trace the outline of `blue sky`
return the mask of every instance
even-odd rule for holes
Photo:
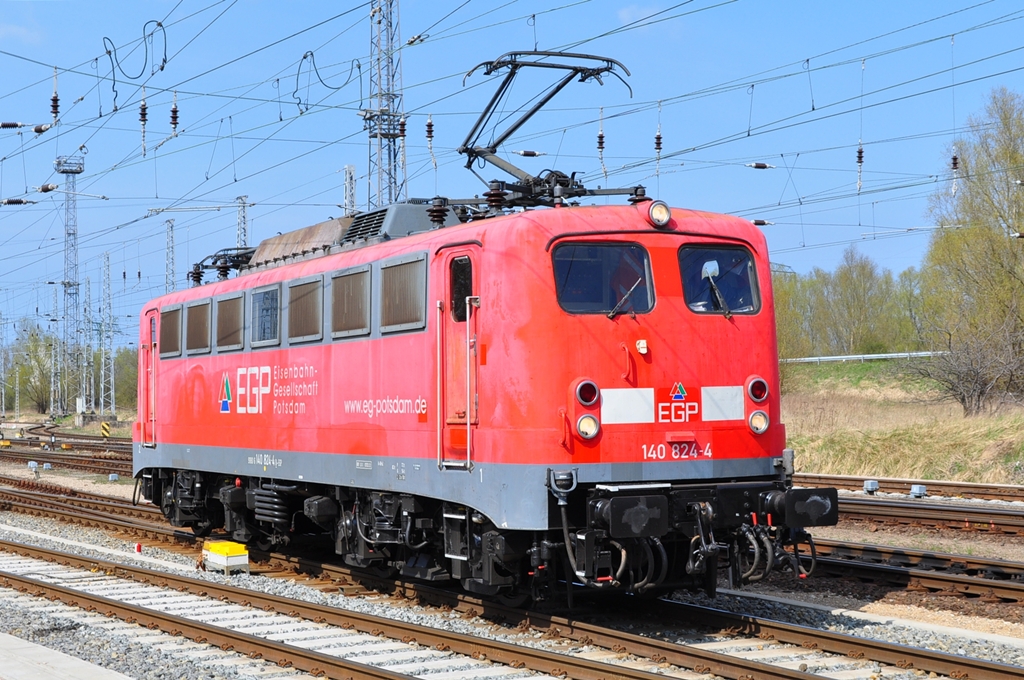
[[[497,84],[479,72],[462,82],[469,68],[512,50],[575,50],[618,59],[630,70],[629,89],[615,79],[571,85],[503,147],[505,155],[531,173],[550,167],[581,175],[589,187],[642,185],[669,204],[763,219],[773,260],[804,274],[815,267],[833,269],[849,243],[893,273],[919,264],[933,226],[927,214],[928,196],[953,189],[950,152],[971,116],[980,114],[993,87],[1024,91],[1024,7],[1008,0],[949,2],[760,2],[753,0],[650,1],[631,4],[604,1],[407,0],[401,3],[399,31],[403,45],[401,61],[408,129],[408,196],[468,196],[486,190],[455,152]],[[0,130],[0,197],[36,200],[33,206],[0,206],[0,309],[5,321],[31,316],[44,323],[53,305],[53,282],[64,279],[64,194],[38,194],[33,187],[65,180],[52,169],[56,156],[83,153],[86,171],[78,177],[79,280],[89,279],[93,309],[99,305],[103,253],[109,255],[115,314],[124,322],[126,343],[141,304],[165,290],[165,219],[175,219],[177,287],[193,262],[235,243],[235,197],[248,195],[251,242],[342,214],[344,165],[355,165],[359,205],[367,201],[367,137],[358,113],[368,94],[370,23],[367,4],[212,0],[169,2],[0,2],[0,121],[48,124],[56,65],[61,124],[37,137],[29,128]],[[539,92],[545,72],[517,81],[503,111],[508,115]],[[177,212],[146,217],[153,208],[227,206],[218,211]],[[144,84],[148,109],[145,156],[138,113]],[[169,114],[175,90],[180,117],[177,137],[170,138]],[[434,171],[423,130],[428,114],[434,122]],[[595,142],[602,118],[606,144],[603,170]],[[510,155],[523,148],[546,153],[537,159]],[[664,146],[658,162],[654,138],[660,127]],[[312,50],[319,77],[301,57]],[[861,174],[856,163],[858,142],[865,148]],[[754,161],[776,166],[765,171],[745,167]],[[483,177],[509,179],[490,167]]]

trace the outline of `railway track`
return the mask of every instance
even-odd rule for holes
[[[853,491],[862,491],[866,480],[878,481],[879,487],[878,492],[910,495],[912,486],[925,486],[929,495],[959,498],[1024,502],[1024,486],[929,480],[916,480],[896,478],[826,475],[799,473],[793,476],[796,485],[808,487],[824,486]]]
[[[944,500],[920,500],[904,497],[841,494],[839,499],[841,520],[845,522],[858,522],[896,526],[910,526],[983,533],[995,535],[1024,535],[1024,506],[997,505],[981,501],[1001,501],[1005,503],[1024,503],[1024,487],[1009,485],[997,485],[939,481],[925,481],[889,478],[877,478],[880,493],[909,496],[912,485],[924,485],[930,495],[940,497]],[[795,484],[803,486],[833,486],[842,490],[863,491],[864,477],[798,474],[794,478]],[[964,499],[959,502],[951,499]]]
[[[0,447],[0,460],[13,463],[26,464],[31,461],[38,463],[40,467],[48,463],[56,469],[76,470],[105,476],[114,473],[129,479],[133,473],[131,454],[116,454],[96,456],[85,456],[80,454],[57,451],[42,450],[25,446]]]
[[[41,510],[65,513],[65,519],[74,519],[76,511],[84,519],[90,519],[97,522],[114,519],[143,522],[156,528],[172,529],[174,534],[190,535],[190,533],[168,526],[165,519],[158,508],[149,504],[141,505],[133,505],[125,500],[109,496],[71,490],[30,480],[0,476],[0,503],[16,504],[20,508],[37,508]],[[126,524],[124,528],[131,528],[132,524]]]
[[[0,430],[0,440],[7,440],[13,444],[36,445],[49,445],[54,449],[132,454],[132,438],[128,437],[92,435],[75,430],[64,429],[48,424],[8,424],[7,428]]]
[[[822,539],[815,539],[819,558],[850,560],[883,564],[906,568],[974,576],[999,581],[1024,582],[1024,563],[962,555],[869,544],[860,544]]]
[[[42,424],[24,428],[26,435],[35,437],[40,441],[45,441],[61,446],[67,445],[74,450],[108,452],[131,454],[132,450],[132,437],[125,437],[92,435],[73,430],[69,431],[53,425]]]
[[[560,616],[505,608],[492,603],[415,584],[382,581],[374,585],[401,599],[411,598],[485,617],[534,630],[548,637],[601,648],[590,654],[592,660],[629,653],[644,673],[644,665],[668,664],[731,678],[752,677],[807,678],[800,667],[813,673],[816,668],[834,668],[838,662],[864,668],[864,660],[961,678],[1024,677],[1024,669],[1014,669],[1015,675],[1000,667],[971,667],[973,661],[956,657],[938,659],[935,653],[896,646],[872,647],[876,643],[841,635],[825,640],[817,639],[822,632],[753,618],[674,605],[664,611],[666,621],[700,620],[747,636],[722,635],[710,642],[687,646],[685,655],[678,644],[638,636]],[[168,541],[195,553],[192,536],[167,526],[142,526],[143,518],[111,520],[117,504],[131,505],[119,500],[99,497],[53,496],[51,488],[48,502],[21,489],[18,497],[0,496],[0,503],[39,514],[46,514],[64,502],[80,504],[64,510],[63,518],[102,527],[104,522],[123,532],[141,531],[148,537]],[[353,581],[366,582],[366,578],[341,567],[299,557],[278,555],[252,555],[267,560],[257,571],[294,578],[300,571],[315,575],[319,583],[348,592],[366,591],[350,587]],[[545,666],[548,661],[525,666],[546,674],[561,669],[569,677],[649,677],[645,675],[612,674],[608,668],[599,671]],[[747,662],[768,657],[796,665],[781,669],[765,663],[753,667]],[[504,656],[481,650],[478,639],[476,651],[493,660],[508,658],[513,667],[522,661],[522,656]],[[823,542],[822,559],[849,560]],[[139,506],[138,510],[151,517],[158,515],[152,506]],[[851,655],[857,660],[831,658],[834,654]],[[117,570],[123,567],[103,565],[102,570]],[[642,608],[646,613],[654,603],[644,602]],[[181,623],[174,623],[171,630],[184,630]],[[866,550],[877,561],[879,552]],[[95,565],[96,561],[83,558],[84,562]],[[205,631],[196,634],[211,639]],[[735,657],[728,662],[720,656]],[[39,584],[24,587],[39,588]]]
[[[818,568],[828,575],[850,577],[925,592],[953,594],[957,593],[965,597],[977,597],[989,602],[1024,602],[1024,564],[1011,562],[874,545],[817,540]],[[66,521],[77,521],[99,528],[110,526],[126,532],[145,530],[147,537],[174,543],[194,544],[195,538],[190,531],[168,526],[158,508],[149,504],[137,505],[113,497],[70,490],[29,480],[0,476],[0,507],[38,515],[57,514]],[[287,566],[329,575],[340,580],[348,580],[352,574],[345,568],[335,569],[328,565],[297,562],[283,555],[273,557],[279,564],[282,558]]]
[[[967,503],[944,503],[898,499],[840,496],[840,509],[841,521],[877,523],[893,526],[903,525],[984,533],[996,535],[1024,535],[1024,510],[1013,508]]]
[[[549,639],[571,640],[588,647],[601,646],[606,650],[570,655],[283,598],[198,579],[0,541],[0,584],[101,612],[208,643],[254,655],[306,671],[340,677],[396,678],[400,667],[373,668],[368,659],[405,662],[405,671],[430,663],[464,667],[468,660],[492,662],[562,678],[632,678],[648,680],[665,676],[644,668],[671,666],[726,678],[806,678],[818,671],[835,673],[837,666],[847,666],[845,675],[850,678],[857,667],[870,672],[878,662],[896,669],[913,669],[946,677],[982,680],[1024,677],[1024,669],[896,645],[669,602],[643,603],[649,614],[651,605],[667,620],[699,620],[731,632],[710,641],[681,645],[565,618],[530,612],[503,611],[507,627],[518,617],[519,630],[542,630]],[[353,658],[325,658],[327,648],[339,652],[358,647],[361,656]],[[488,677],[487,668],[477,668],[472,677]],[[499,614],[491,604],[477,603],[482,610],[491,607],[491,617]],[[645,659],[620,661],[624,653]],[[465,656],[452,662],[447,652]],[[380,637],[393,641],[381,646]]]
[[[820,540],[816,542],[818,554],[816,570],[832,576],[847,577],[923,593],[974,598],[986,603],[1024,603],[1024,564],[1005,561],[911,550],[878,545],[852,544]]]

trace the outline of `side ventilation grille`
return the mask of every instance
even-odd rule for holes
[[[341,242],[346,243],[352,242],[363,239],[368,239],[380,235],[387,213],[387,209],[382,209],[373,212],[360,214],[354,217],[352,223],[346,231]]]

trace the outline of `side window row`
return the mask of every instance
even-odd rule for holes
[[[335,339],[371,335],[371,295],[379,295],[379,332],[383,334],[426,328],[426,261],[422,253],[383,263],[379,266],[379,291],[373,291],[372,268],[369,264],[329,275],[329,303],[324,305],[324,276],[319,276],[257,288],[250,292],[197,301],[161,310],[159,352],[162,357],[180,356],[182,352],[182,328],[184,320],[184,349],[186,354],[196,354],[238,350],[244,347],[246,298],[248,299],[249,343],[251,348],[279,345],[281,340],[282,296],[287,307],[287,338],[290,344],[322,340],[326,334]],[[325,329],[324,312],[330,317]]]

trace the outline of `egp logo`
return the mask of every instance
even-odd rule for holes
[[[238,367],[236,375],[236,413],[258,414],[264,411],[265,396],[271,393],[271,366]]]

